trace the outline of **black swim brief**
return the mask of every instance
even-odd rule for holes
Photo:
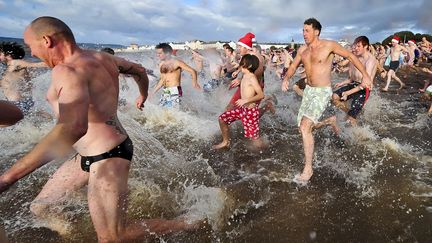
[[[399,61],[391,61],[390,64],[390,69],[396,72],[397,68],[398,70],[399,65]]]
[[[133,144],[129,137],[127,137],[122,143],[114,147],[114,148],[107,152],[103,153],[99,155],[91,156],[81,156],[81,167],[83,171],[89,172],[91,164],[92,164],[98,161],[105,159],[117,157],[118,158],[122,158],[131,161],[133,156]]]

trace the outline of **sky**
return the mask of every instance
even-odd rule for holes
[[[358,35],[367,35],[371,42],[377,42],[398,31],[409,30],[415,33],[432,33],[432,0],[426,0],[296,0],[156,0],[0,0],[0,36],[21,38],[25,27],[34,19],[40,16],[52,16],[63,20],[72,30],[78,42],[85,43],[128,45],[132,43],[142,44],[155,44],[161,42],[180,42],[190,40],[217,41],[236,41],[247,32],[254,32],[258,42],[274,42],[289,43],[293,38],[295,42],[303,42],[302,29],[304,20],[311,17],[318,19],[323,26],[321,38],[337,40],[344,39],[351,41]]]

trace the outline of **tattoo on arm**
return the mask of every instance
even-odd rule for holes
[[[119,68],[119,72],[122,73],[126,73],[126,74],[131,70],[133,69],[133,66],[130,66],[126,71],[125,68],[122,66],[117,67]]]
[[[134,67],[133,65],[131,66],[127,69],[125,70],[126,69],[122,66],[118,66],[120,74],[121,73],[126,74],[130,74],[134,76],[137,76],[138,78],[138,80],[136,81],[140,82],[142,78],[141,75],[137,75],[137,74],[133,72],[134,73],[130,73],[130,72]]]

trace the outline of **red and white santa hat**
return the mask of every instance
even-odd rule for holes
[[[249,32],[244,36],[246,37],[250,37],[252,40],[252,42],[256,42],[255,35],[253,33]]]
[[[415,40],[410,40],[407,42],[415,45],[416,44]]]
[[[400,39],[400,37],[395,35],[395,37],[394,35],[391,41],[391,42],[398,43],[399,43]]]
[[[253,39],[252,35],[255,36],[252,34],[251,36],[249,33],[244,36],[245,37],[240,38],[238,42],[237,43],[237,44],[242,46],[248,49],[252,49],[252,39]]]

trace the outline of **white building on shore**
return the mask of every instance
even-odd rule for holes
[[[215,48],[219,50],[223,49],[223,44],[227,43],[234,49],[236,49],[236,42],[232,41],[226,42],[220,41],[216,41],[206,42],[198,40],[192,40],[194,41],[178,42],[170,42],[169,44],[173,49],[180,50],[189,50],[187,49],[201,50],[211,48]],[[132,52],[137,52],[147,50],[154,50],[156,45],[144,45],[140,46],[134,43],[129,46],[125,48],[120,48],[115,51]],[[294,43],[258,43],[261,47],[264,50],[268,49],[272,46],[279,48],[285,48],[286,46],[293,47]]]

